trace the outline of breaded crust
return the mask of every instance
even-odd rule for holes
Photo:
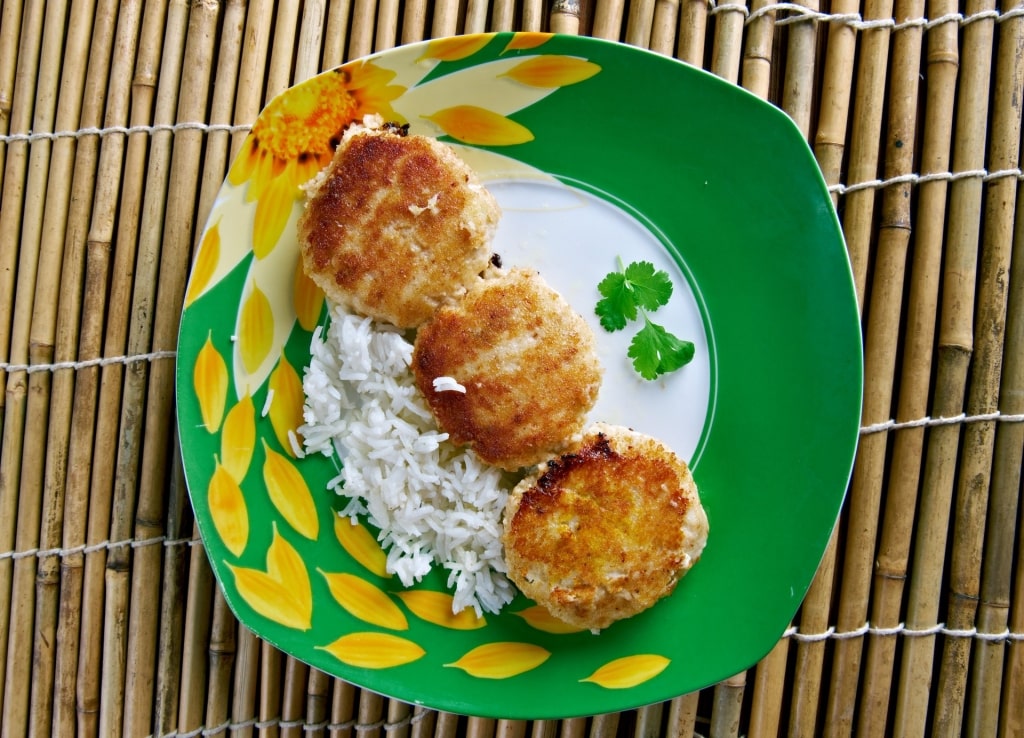
[[[581,431],[598,394],[602,374],[592,330],[579,314],[533,270],[518,268],[482,280],[454,306],[442,307],[416,334],[412,366],[419,389],[423,392],[442,430],[457,444],[470,445],[485,462],[510,470],[537,464],[564,449]],[[466,393],[434,390],[433,381],[439,377],[451,377],[466,388]]]
[[[307,203],[297,225],[304,270],[321,287],[329,299],[356,312],[405,328],[416,327],[428,318],[438,306],[462,295],[487,266],[491,256],[490,244],[500,216],[499,205],[452,148],[429,137],[403,134],[401,128],[387,127],[346,135],[329,166],[307,188]]]
[[[599,629],[645,610],[673,591],[679,578],[700,558],[708,536],[708,521],[688,466],[657,439],[620,427],[596,423],[572,452],[552,461],[521,482],[510,495],[504,515],[503,543],[510,577],[520,590],[562,621],[582,628]]]

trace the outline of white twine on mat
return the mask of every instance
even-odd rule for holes
[[[820,642],[828,640],[844,640],[862,637],[866,635],[885,636],[926,637],[939,635],[958,638],[969,638],[990,642],[1024,641],[1024,633],[1011,632],[1008,628],[996,633],[982,632],[973,627],[969,629],[952,629],[940,624],[921,629],[908,628],[904,622],[894,627],[878,627],[866,623],[858,628],[847,631],[837,631],[835,627],[831,626],[821,633],[802,634],[794,625],[787,629],[781,637],[807,643]]]
[[[782,12],[790,14],[784,17],[776,19],[775,24],[780,26],[804,22],[823,22],[844,25],[856,30],[869,30],[886,29],[897,31],[912,28],[920,28],[927,30],[948,23],[956,23],[963,26],[983,20],[993,20],[998,23],[1024,15],[1024,8],[1019,7],[1003,12],[994,9],[981,11],[966,16],[960,13],[950,13],[930,19],[922,17],[898,21],[892,18],[873,19],[865,20],[860,13],[832,14],[818,11],[796,3],[783,2],[767,5],[751,11],[747,5],[739,3],[725,3],[719,4],[711,0],[709,14],[714,15],[736,11],[745,17],[744,24],[750,24],[760,18]]]
[[[98,358],[84,360],[34,364],[16,364],[5,362],[0,362],[0,371],[4,371],[9,373],[24,372],[29,374],[70,369],[75,370],[119,364],[131,364],[166,359],[172,359],[176,357],[177,352],[173,350],[163,350],[143,354]]]
[[[161,544],[165,547],[189,546],[202,545],[201,539],[195,538],[181,538],[173,539],[162,536],[156,536],[145,539],[127,539],[120,541],[103,541],[92,544],[84,544],[72,547],[43,549],[36,548],[19,551],[0,552],[0,561],[7,560],[17,560],[35,557],[40,559],[55,557],[66,558],[77,555],[85,555],[101,551],[125,547],[138,548]]]
[[[1024,414],[1005,414],[997,412],[969,415],[962,413],[955,416],[933,418],[928,416],[914,420],[898,422],[892,419],[882,422],[860,427],[860,434],[865,435],[893,430],[924,427],[932,427],[991,421],[1015,423],[1024,422]]]
[[[261,730],[270,728],[291,729],[300,729],[305,733],[325,731],[332,733],[343,731],[374,731],[382,729],[386,732],[400,730],[421,722],[435,712],[429,709],[410,714],[399,720],[390,722],[382,720],[360,724],[356,719],[334,723],[326,721],[311,723],[301,719],[287,720],[280,718],[271,718],[263,720],[254,717],[243,721],[225,722],[213,727],[200,727],[187,731],[174,731],[156,736],[152,735],[148,738],[194,738],[223,735],[228,732],[254,728]]]
[[[191,130],[207,133],[217,132],[238,133],[251,131],[251,124],[224,124],[197,122],[180,122],[172,124],[154,124],[127,126],[108,126],[103,128],[89,127],[81,129],[49,132],[45,131],[7,134],[0,135],[0,143],[33,143],[39,141],[52,141],[69,138],[76,139],[91,137],[106,137],[114,135],[154,134],[164,132],[174,133]]]

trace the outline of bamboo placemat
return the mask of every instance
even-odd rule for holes
[[[1024,229],[1016,220],[1024,65],[1024,11],[1021,0],[929,0],[740,1],[717,4],[703,0],[464,0],[251,0],[4,1],[0,21],[0,384],[0,706],[2,735],[301,735],[489,738],[611,736],[1024,735],[1024,538],[1019,534],[1024,402]],[[846,506],[811,590],[784,638],[759,665],[698,693],[633,711],[562,721],[499,721],[433,712],[363,691],[291,660],[237,625],[217,590],[191,518],[175,445],[173,383],[176,332],[192,249],[229,162],[265,101],[291,84],[353,57],[424,38],[486,30],[548,30],[616,39],[678,57],[741,85],[784,109],[806,134],[837,203],[862,305],[865,352],[864,426]]]

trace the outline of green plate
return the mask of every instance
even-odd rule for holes
[[[242,623],[287,653],[360,686],[418,704],[459,713],[508,718],[556,718],[622,710],[671,698],[719,681],[759,661],[785,631],[812,579],[842,504],[857,440],[862,387],[861,335],[849,264],[831,200],[807,144],[784,113],[730,84],[667,57],[591,38],[502,33],[444,39],[397,48],[325,73],[283,93],[264,109],[234,163],[206,225],[187,293],[180,331],[176,403],[183,461],[200,533],[228,602]],[[340,130],[350,121],[372,111],[454,144],[500,201],[504,212],[495,247],[506,263],[534,265],[596,327],[606,376],[592,419],[624,424],[662,438],[690,463],[711,523],[705,555],[671,595],[649,610],[600,632],[557,633],[521,595],[496,616],[445,619],[444,577],[431,574],[409,592],[383,572],[372,531],[335,526],[340,499],[325,488],[338,466],[330,457],[294,455],[289,435],[302,423],[302,376],[313,328],[327,319],[324,300],[297,269],[295,223],[301,208],[300,185],[329,161]],[[619,259],[651,261],[671,274],[676,293],[652,318],[698,347],[692,364],[653,383],[638,379],[625,354],[631,331],[606,334],[596,321],[597,284]]]

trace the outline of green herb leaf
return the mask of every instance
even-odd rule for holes
[[[628,320],[634,320],[637,316],[636,305],[631,291],[624,275],[620,272],[611,272],[598,284],[598,290],[603,297],[596,305],[595,312],[599,316],[602,327],[611,332],[624,328]]]
[[[696,350],[692,342],[681,340],[645,317],[645,325],[634,337],[626,354],[633,359],[634,368],[644,379],[652,380],[661,375],[675,371],[691,361]]]
[[[665,271],[655,269],[652,263],[643,261],[632,263],[625,268],[624,273],[625,279],[630,287],[635,303],[645,310],[653,311],[668,303],[673,291],[673,286],[669,276]]]

